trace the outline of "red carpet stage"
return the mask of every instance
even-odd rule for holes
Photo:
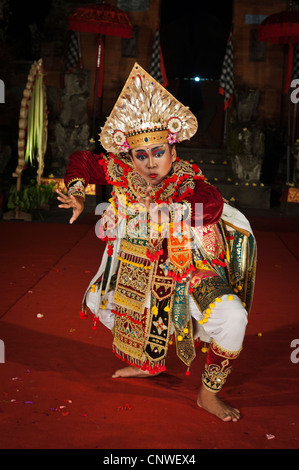
[[[112,379],[111,374],[123,364],[111,352],[112,335],[102,326],[93,331],[91,319],[81,320],[79,314],[83,293],[98,267],[104,246],[95,235],[93,223],[85,219],[72,225],[57,223],[30,223],[13,221],[1,223],[1,306],[0,337],[5,347],[5,362],[0,364],[0,449],[299,449],[299,236],[298,231],[292,231],[293,222],[280,221],[271,220],[272,227],[268,230],[264,220],[262,230],[255,230],[258,246],[258,267],[255,296],[243,351],[227,384],[222,393],[222,398],[242,411],[242,419],[237,423],[224,423],[198,408],[196,402],[202,368],[204,364],[204,355],[199,349],[189,377],[185,375],[185,368],[176,357],[173,346],[170,350],[166,373],[151,379]],[[290,345],[296,338],[298,350]]]

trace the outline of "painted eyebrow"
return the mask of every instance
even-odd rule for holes
[[[163,149],[163,148],[162,146],[158,146],[151,149],[153,151],[161,149]],[[135,150],[135,152],[136,154],[144,152],[146,152],[146,150],[141,150],[142,149],[138,150]]]

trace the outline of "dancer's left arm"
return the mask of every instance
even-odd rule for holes
[[[186,201],[190,203],[192,208],[191,223],[192,226],[197,226],[203,224],[203,226],[218,223],[223,211],[224,200],[220,191],[215,187],[210,184],[200,180],[198,180],[192,194],[186,198]],[[203,204],[201,206],[197,204]]]

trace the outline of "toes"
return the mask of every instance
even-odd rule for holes
[[[233,410],[229,410],[225,413],[225,417],[222,420],[226,422],[233,421],[233,422],[237,422],[240,418],[240,414],[239,410],[235,409],[231,409]]]
[[[228,422],[232,420],[232,417],[230,415],[226,415],[223,419],[224,422]]]

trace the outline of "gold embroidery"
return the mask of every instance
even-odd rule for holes
[[[120,253],[121,260],[119,269],[114,297],[115,309],[114,348],[118,355],[132,363],[140,367],[146,359],[144,352],[144,336],[145,326],[149,312],[145,307],[151,284],[153,269],[144,269],[145,266],[152,268],[150,261],[145,257],[146,249],[146,240],[124,238],[122,241]]]
[[[184,284],[176,283],[173,308],[172,319],[175,327],[176,335],[176,349],[178,357],[189,367],[195,356],[195,350],[193,336],[193,327],[189,307],[189,288],[190,280]]]
[[[228,359],[236,359],[239,355],[242,350],[242,348],[236,351],[232,351],[222,347],[223,346],[218,345],[214,339],[212,339],[210,347],[214,353],[215,354],[219,356],[224,357]]]
[[[137,267],[143,269],[152,269],[152,266],[148,265],[148,266],[141,263],[137,263],[130,260],[125,259],[121,257],[118,257],[118,259],[124,263],[130,264],[132,266]]]
[[[168,298],[172,295],[174,286],[173,278],[169,277],[168,277],[162,273],[160,276],[157,272],[158,268],[158,263],[156,263],[155,271],[154,275],[152,288],[151,290],[156,299],[161,300],[167,299]]]
[[[214,302],[216,298],[226,295],[233,294],[232,290],[229,286],[221,277],[213,275],[214,276],[204,278],[192,285],[192,296],[201,312],[203,312],[207,309],[210,304]]]
[[[202,375],[202,383],[206,389],[215,393],[219,392],[225,383],[229,374],[231,373],[232,367],[228,367],[229,365],[229,361],[230,360],[226,359],[220,363],[222,365],[214,364],[206,365],[205,369]]]
[[[69,181],[68,186],[67,184],[68,195],[79,196],[83,198],[85,198],[85,180],[82,178],[73,178],[73,179]]]
[[[73,184],[79,181],[80,181],[84,184],[82,185],[85,186],[85,179],[83,178],[79,178],[77,177],[72,179],[68,182],[67,187],[68,188]]]
[[[172,304],[172,297],[169,306],[169,311],[166,311],[164,307],[164,302],[157,302],[154,298],[153,301],[151,311],[148,313],[146,321],[144,349],[146,356],[150,363],[154,364],[164,365],[167,351],[170,333],[170,327]]]

